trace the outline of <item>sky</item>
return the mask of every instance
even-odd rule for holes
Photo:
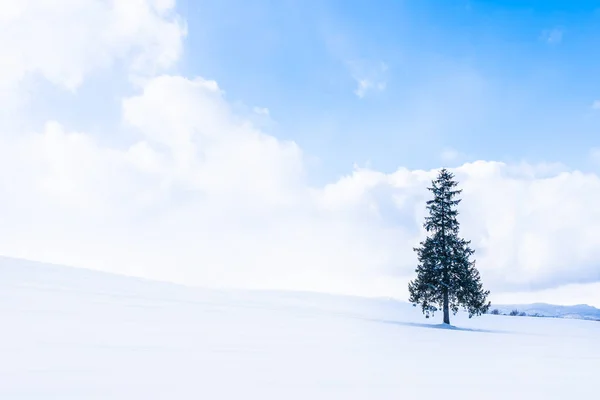
[[[600,305],[600,80],[600,58],[594,52],[600,41],[600,6],[591,1],[354,1],[130,0],[6,0],[0,6],[0,254],[198,286],[304,290],[407,299],[407,282],[414,277],[416,258],[412,249],[422,238],[428,184],[442,166],[453,170],[463,190],[460,208],[461,235],[473,242],[477,266],[494,303],[541,302]]]

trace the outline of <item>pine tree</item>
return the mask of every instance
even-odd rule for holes
[[[409,301],[415,305],[420,304],[426,319],[441,307],[443,311],[443,323],[450,324],[450,309],[455,315],[461,306],[468,312],[469,318],[486,313],[491,304],[486,301],[489,291],[484,291],[475,262],[469,259],[475,253],[470,247],[470,242],[459,237],[459,224],[457,220],[458,212],[456,208],[461,200],[455,197],[463,191],[456,189],[457,183],[454,179],[454,175],[443,168],[436,179],[432,181],[432,187],[428,188],[433,194],[433,200],[426,201],[429,214],[425,219],[424,227],[428,234],[427,238],[420,243],[420,247],[414,249],[418,257],[417,278],[409,283]]]

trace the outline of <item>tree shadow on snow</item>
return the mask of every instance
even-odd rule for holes
[[[410,322],[387,320],[375,319],[371,319],[371,321],[381,323],[403,326],[432,329],[439,329],[456,331],[473,332],[483,333],[506,334],[512,334],[514,333],[509,331],[495,330],[481,329],[460,327],[444,324],[433,324]]]

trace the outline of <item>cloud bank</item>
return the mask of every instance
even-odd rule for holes
[[[65,1],[7,2],[0,9],[0,37],[15,40],[0,47],[0,59],[13,62],[0,68],[0,84],[17,94],[32,87],[24,83],[33,76],[74,92],[96,73],[121,74],[131,81],[131,93],[122,99],[120,122],[130,135],[119,146],[102,141],[103,133],[75,132],[67,121],[50,120],[33,131],[14,132],[4,128],[0,134],[0,254],[202,286],[293,289],[405,298],[407,280],[412,278],[416,260],[412,249],[423,237],[424,202],[429,196],[426,188],[437,171],[399,169],[388,174],[366,168],[355,168],[346,176],[321,188],[310,185],[305,172],[305,155],[296,143],[277,139],[234,112],[223,89],[214,80],[176,75],[170,71],[181,55],[186,29],[171,0],[142,0],[134,2]],[[600,281],[600,177],[586,174],[558,165],[509,164],[479,160],[454,169],[464,191],[461,208],[462,234],[472,240],[483,281],[497,295],[558,290],[557,301],[571,301],[564,285],[584,285]],[[600,306],[600,294],[590,292],[585,301]]]

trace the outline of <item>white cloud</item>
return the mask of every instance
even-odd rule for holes
[[[561,42],[563,38],[564,33],[562,29],[556,28],[550,30],[546,30],[542,33],[542,37],[547,43],[552,44],[557,44]]]
[[[268,108],[260,107],[254,107],[253,109],[254,113],[261,115],[269,116],[270,113]]]
[[[129,72],[144,76],[169,67],[178,60],[182,50],[181,38],[185,33],[185,25],[173,14],[174,0],[140,0],[134,1],[104,0],[5,0],[0,7],[0,87],[13,85],[23,80],[29,74],[37,74],[55,84],[74,91],[94,69],[111,67],[116,61],[126,60]]]
[[[367,79],[357,79],[357,87],[354,92],[359,98],[363,98],[367,93],[368,91],[372,90],[383,91],[386,87],[386,82],[375,82],[371,80]]]
[[[592,106],[592,109],[596,110],[600,110],[600,100],[597,100],[593,102],[591,108]]]
[[[168,178],[191,189],[213,194],[234,195],[241,191],[245,196],[254,195],[265,201],[286,201],[287,188],[295,186],[303,175],[302,156],[300,150],[294,143],[282,142],[257,130],[247,121],[239,121],[224,98],[216,83],[199,78],[191,80],[175,76],[160,76],[147,83],[142,94],[125,100],[123,104],[125,121],[139,130],[150,143],[166,147],[170,164],[162,171],[168,174]],[[247,202],[253,200],[246,197]]]
[[[359,98],[363,98],[371,91],[382,91],[386,89],[387,83],[387,78],[386,73],[389,67],[383,62],[374,63],[366,60],[356,60],[348,63],[352,77],[356,82],[357,86],[354,92]]]
[[[136,82],[134,94],[122,100],[122,122],[134,139],[120,147],[102,140],[102,135],[70,130],[68,121],[50,121],[35,132],[0,132],[0,254],[68,264],[197,285],[286,288],[373,295],[406,296],[406,282],[413,274],[415,259],[412,248],[423,235],[421,225],[425,213],[426,187],[437,172],[402,169],[390,174],[358,168],[344,178],[323,187],[310,187],[304,177],[305,158],[297,144],[270,137],[236,112],[215,81],[154,74],[154,67],[146,71],[147,79]],[[550,165],[512,165],[481,161],[455,168],[465,194],[460,213],[464,235],[472,240],[484,281],[499,297],[503,293],[552,288],[566,284],[600,281],[597,265],[600,260],[600,212],[596,206],[600,199],[600,180],[597,176]],[[68,12],[55,10],[54,22],[61,27],[72,21],[81,21],[83,36],[69,43],[70,35],[54,33],[54,37],[64,41],[49,67],[38,62],[20,64],[11,77],[17,82],[28,73],[37,73],[58,86],[77,87],[94,69],[108,67],[120,59],[127,73],[138,66],[138,60],[162,54],[163,40],[149,39],[145,28],[133,29],[136,33],[116,35],[130,40],[129,51],[103,41],[104,27],[117,25],[123,14],[105,11],[108,3],[80,2]],[[177,17],[170,15],[171,2],[135,2],[150,14],[151,25],[181,32]],[[22,54],[35,54],[36,46],[49,46],[37,31],[27,42]],[[6,8],[0,23],[23,17],[17,1],[8,18]],[[88,55],[89,46],[103,42],[103,56]],[[175,61],[177,54],[166,48],[162,68]],[[598,292],[590,292],[585,301],[600,305]],[[6,58],[14,49],[0,48],[0,57]],[[133,22],[124,26],[147,26]]]
[[[571,284],[562,286],[555,288],[537,291],[523,291],[511,293],[503,293],[495,296],[495,300],[496,304],[522,304],[541,303],[571,305],[577,305],[589,303],[590,299],[598,299],[598,294],[600,291],[600,282],[596,282],[589,284]],[[600,306],[596,300],[596,307]]]
[[[455,161],[460,157],[460,153],[456,150],[452,148],[445,148],[442,152],[440,156],[441,156],[442,161],[449,162]]]

